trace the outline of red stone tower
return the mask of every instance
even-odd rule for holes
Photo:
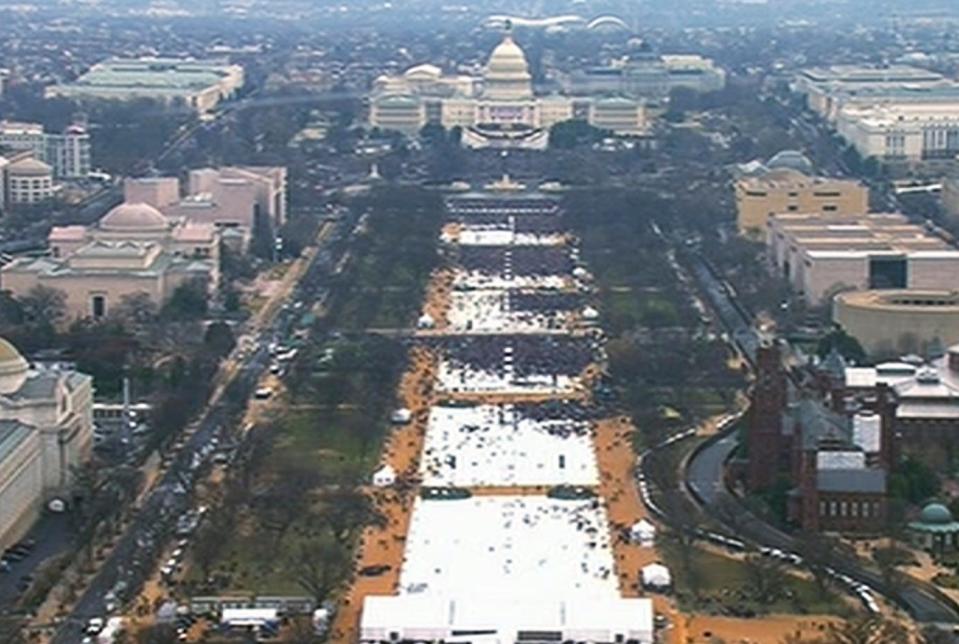
[[[784,441],[782,429],[782,416],[787,400],[786,372],[783,366],[780,345],[775,341],[764,342],[758,349],[756,358],[757,378],[751,394],[751,403],[747,418],[745,438],[748,462],[746,473],[746,485],[752,491],[764,489],[772,485],[779,475],[783,457]]]

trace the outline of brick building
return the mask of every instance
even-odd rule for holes
[[[787,515],[789,520],[807,531],[872,532],[885,523],[887,477],[895,456],[893,435],[895,404],[892,396],[872,394],[837,410],[815,389],[798,392],[788,382],[779,343],[766,343],[757,351],[757,379],[751,394],[751,407],[747,416],[745,436],[746,452],[745,483],[748,490],[755,493],[767,491],[785,481],[790,487]]]

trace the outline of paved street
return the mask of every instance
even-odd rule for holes
[[[258,319],[261,324],[253,334],[252,350],[224,367],[233,376],[216,389],[211,398],[214,402],[194,425],[195,429],[176,456],[173,463],[146,498],[136,520],[118,541],[114,549],[77,602],[70,616],[57,632],[53,642],[72,644],[78,641],[81,628],[89,618],[105,615],[108,594],[113,593],[122,602],[136,595],[139,587],[156,565],[156,559],[168,539],[172,525],[181,514],[191,507],[191,494],[196,481],[195,468],[190,467],[195,457],[216,436],[239,409],[242,401],[249,399],[269,364],[270,355],[267,347],[274,339],[288,337],[301,313],[290,307],[270,304],[270,314]],[[305,310],[327,296],[323,277],[336,262],[322,247],[316,251],[310,251],[301,267],[293,268],[300,281],[291,280],[279,291],[278,298],[290,302],[301,298]],[[317,240],[322,242],[330,236],[330,231],[324,226]],[[349,230],[354,223],[345,219],[335,225]]]

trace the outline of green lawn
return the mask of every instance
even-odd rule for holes
[[[663,548],[662,553],[665,564],[671,569],[676,596],[684,610],[693,610],[726,613],[728,608],[739,610],[750,610],[758,614],[769,613],[830,614],[845,616],[850,613],[849,607],[839,596],[828,590],[822,594],[812,580],[803,579],[787,573],[781,573],[782,595],[769,603],[757,601],[747,564],[741,560],[732,559],[694,548],[691,568],[696,571],[693,579],[682,575],[678,552],[672,548]]]
[[[354,428],[365,425],[365,420],[357,409],[312,409],[293,413],[282,420],[282,431],[274,445],[271,461],[282,464],[292,461],[327,466],[343,465],[358,471],[369,469],[376,462],[379,443],[373,431],[358,431]]]

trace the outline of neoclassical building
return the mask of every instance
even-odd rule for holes
[[[621,98],[614,102],[588,97],[576,98],[558,95],[538,96],[534,93],[525,53],[507,32],[502,41],[493,51],[480,77],[464,76],[445,76],[439,68],[432,65],[419,65],[398,76],[382,76],[375,81],[370,103],[370,126],[415,135],[426,123],[437,123],[446,128],[461,127],[463,144],[472,148],[503,147],[542,149],[548,145],[548,128],[562,121],[580,119],[622,135],[640,135],[647,130],[646,110],[643,101]]]
[[[181,285],[196,280],[204,282],[211,293],[218,285],[220,236],[216,226],[169,218],[145,203],[124,203],[112,210],[93,226],[54,227],[48,238],[52,256],[19,258],[0,268],[0,288],[20,298],[39,285],[62,291],[66,295],[67,320],[104,317],[127,296],[146,294],[158,307],[163,305]]]
[[[74,371],[49,368],[34,370],[10,343],[0,337],[0,551],[22,538],[39,515],[45,502],[67,491],[71,483],[72,470],[90,457],[93,435],[93,386],[91,377]]]

